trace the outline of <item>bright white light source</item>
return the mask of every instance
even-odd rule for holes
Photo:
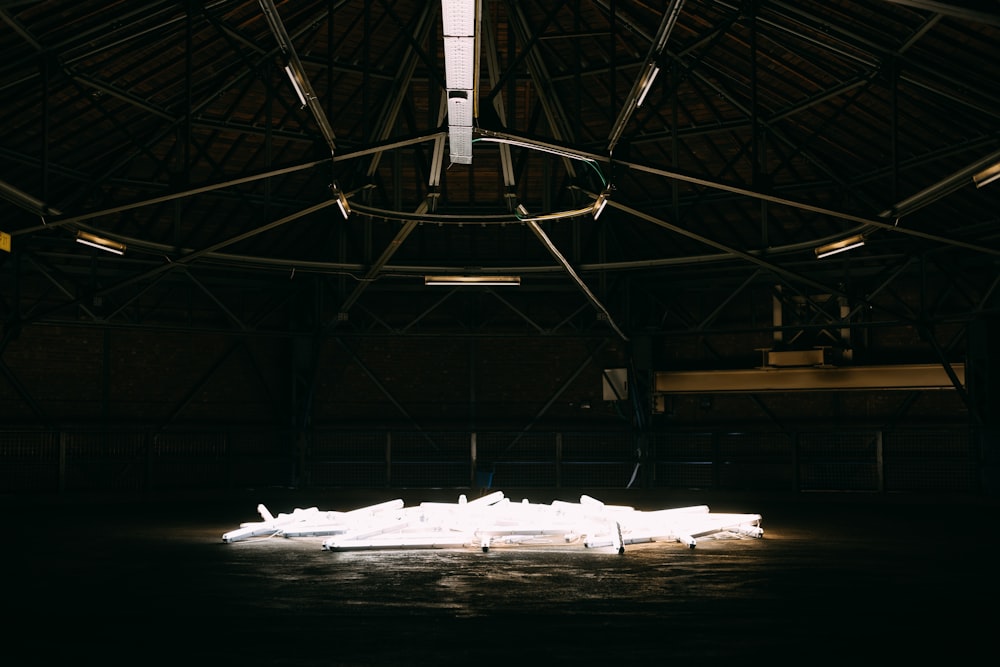
[[[336,183],[331,184],[331,189],[335,197],[338,208],[345,219],[347,219],[352,211],[346,195]]]
[[[652,63],[651,63],[641,90],[636,106],[641,107],[647,95],[651,89],[656,77],[659,72],[659,67]]]
[[[300,101],[303,108],[307,106],[307,101],[303,91],[294,73],[290,67],[286,65],[284,69]]]
[[[321,511],[314,507],[274,516],[262,504],[257,507],[263,521],[245,523],[223,535],[224,543],[276,536],[291,538],[324,536],[322,549],[332,551],[358,551],[378,549],[474,548],[487,551],[494,546],[565,547],[575,545],[590,549],[604,548],[621,553],[626,545],[656,542],[675,542],[694,549],[699,539],[731,537],[763,537],[760,514],[713,513],[704,505],[642,512],[628,506],[609,505],[583,494],[577,504],[558,500],[547,505],[522,501],[515,504],[500,491],[496,491],[469,501],[463,494],[457,503],[426,502],[407,507],[398,499],[349,511]]]
[[[857,248],[865,244],[865,238],[861,235],[857,235],[816,248],[815,251],[817,258],[822,258]]]
[[[76,242],[117,255],[123,255],[126,249],[125,244],[82,231],[77,231]]]
[[[351,210],[348,202],[346,198],[342,194],[337,200],[338,208],[345,219],[349,217]]]
[[[604,190],[597,198],[593,207],[593,216],[595,220],[600,216],[607,204],[609,196],[609,192]]]
[[[999,179],[1000,179],[1000,163],[997,163],[975,174],[973,178],[977,188],[980,188]]]
[[[425,285],[430,286],[450,286],[473,285],[512,286],[520,285],[521,280],[519,276],[487,275],[429,275],[425,277]]]

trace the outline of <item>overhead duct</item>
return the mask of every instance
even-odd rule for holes
[[[443,37],[444,41],[450,159],[452,163],[472,164],[472,133],[474,120],[477,116],[476,83],[478,76],[479,29],[481,0],[441,0]]]

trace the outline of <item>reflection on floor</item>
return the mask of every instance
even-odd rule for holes
[[[701,492],[574,490],[507,490],[509,497],[537,502],[579,498],[582,491],[607,502],[648,509],[704,504],[719,512],[753,512],[763,515],[763,539],[706,541],[693,550],[680,543],[629,545],[620,556],[576,550],[518,548],[349,551],[322,550],[322,537],[224,543],[220,537],[238,523],[257,520],[256,506],[263,502],[276,513],[300,507],[357,507],[390,499],[454,501],[460,490],[244,490],[223,495],[167,495],[136,498],[6,498],[14,521],[5,533],[6,605],[12,636],[45,628],[43,645],[32,644],[34,655],[101,655],[107,664],[167,658],[196,664],[219,660],[272,665],[356,665],[593,663],[694,659],[717,656],[804,662],[850,659],[854,662],[946,655],[969,656],[992,645],[993,618],[989,609],[1000,589],[996,572],[995,499],[726,495]]]

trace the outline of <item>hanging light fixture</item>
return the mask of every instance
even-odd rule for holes
[[[76,242],[119,255],[123,255],[126,249],[126,245],[122,243],[82,231],[77,231]]]
[[[655,61],[648,63],[645,75],[642,80],[640,92],[636,104],[636,108],[641,107],[655,80],[660,70],[659,66]]]
[[[824,258],[836,254],[857,248],[865,244],[865,237],[860,234],[844,239],[817,247],[815,251],[817,258]]]
[[[426,275],[423,283],[427,286],[456,286],[477,285],[482,286],[486,285],[497,286],[519,286],[521,281],[520,276],[488,275]]]
[[[977,188],[980,188],[999,179],[1000,179],[1000,162],[999,162],[977,173],[973,176],[973,180]]]
[[[611,187],[608,187],[598,195],[593,206],[592,213],[595,220],[598,219],[606,206],[611,194]]]
[[[299,99],[303,109],[308,106],[308,102],[304,92],[293,71],[290,66],[286,65],[284,69]]]
[[[344,218],[347,219],[352,211],[346,195],[340,188],[338,184],[334,181],[330,186],[336,200],[339,209]]]

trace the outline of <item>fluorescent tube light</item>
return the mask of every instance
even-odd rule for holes
[[[845,239],[821,246],[815,249],[816,258],[822,258],[857,248],[865,244],[865,240],[864,236],[859,234]]]
[[[119,255],[123,255],[126,249],[125,244],[98,236],[82,231],[78,231],[76,239],[79,243]]]
[[[343,193],[340,193],[337,202],[338,207],[342,215],[345,219],[349,217],[351,211],[349,203]]]
[[[1000,179],[1000,162],[995,164],[975,174],[973,178],[977,188],[980,188],[999,179]]]
[[[595,220],[600,216],[607,204],[610,194],[610,188],[604,190],[597,198],[593,206],[592,212]]]
[[[332,183],[330,187],[336,199],[337,205],[343,217],[347,219],[351,212],[351,207],[345,194],[339,187],[337,183]]]
[[[428,275],[423,279],[426,286],[446,286],[479,285],[518,286],[521,280],[519,276],[485,275]]]
[[[654,63],[650,63],[650,68],[643,84],[636,106],[641,107],[648,93],[651,89],[654,81],[659,71],[659,67]]]
[[[308,105],[306,97],[293,71],[290,66],[286,65],[284,69],[300,101],[303,108],[304,108]]]

